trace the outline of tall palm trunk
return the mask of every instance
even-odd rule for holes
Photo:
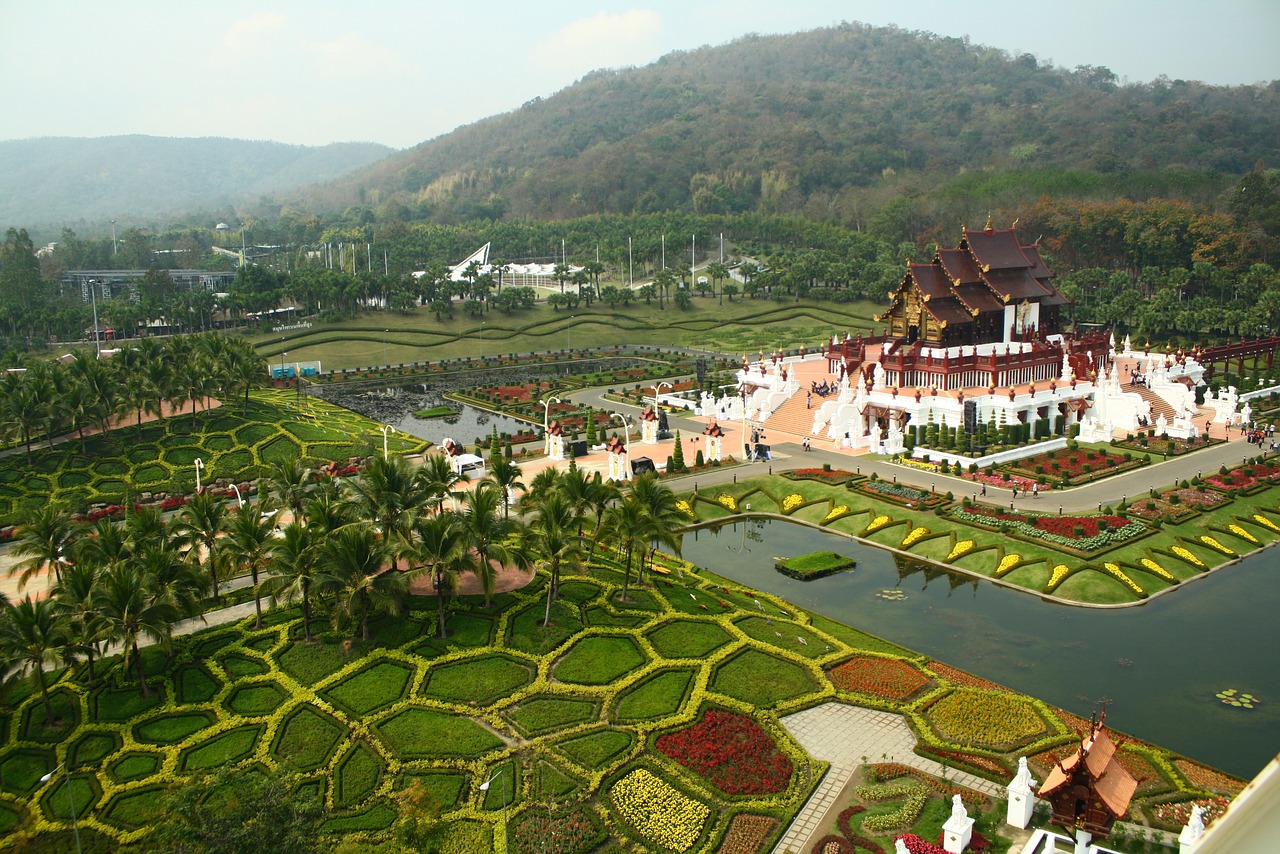
[[[131,646],[136,665],[141,687],[141,696],[146,697],[152,696],[147,684],[145,677],[145,670],[137,642],[135,638],[132,642]]]

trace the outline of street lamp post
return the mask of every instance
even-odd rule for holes
[[[544,400],[544,453],[550,454],[549,417],[549,408],[552,403],[558,403],[562,402],[559,398],[554,396]]]
[[[508,848],[507,843],[507,825],[506,814],[507,806],[506,801],[505,784],[502,788],[503,804],[503,851],[506,852]],[[492,783],[500,777],[505,769],[500,768],[495,774],[479,786],[481,791],[488,792]]]
[[[67,789],[68,801],[71,813],[71,818],[76,845],[77,854],[81,854],[82,850],[78,829],[77,812],[74,802],[71,786],[70,770],[65,761],[57,767],[40,778],[40,783],[46,783],[54,777],[59,770],[64,770]]]
[[[287,356],[287,351],[282,351],[281,355],[280,374],[281,378],[285,378],[285,360]]]
[[[196,458],[193,463],[195,471],[196,483],[196,493],[198,494],[202,492],[201,481],[201,472],[205,469],[205,465],[202,459]]]
[[[96,302],[96,290],[97,280],[91,279],[87,281],[90,289],[93,311],[95,348],[98,357],[101,358],[100,335],[100,328]]]
[[[386,424],[380,428],[383,438],[384,463],[388,458],[388,435],[396,433],[396,429],[392,425]]]
[[[567,334],[567,349],[570,353],[572,349],[571,344],[571,333],[572,327],[575,317],[571,315],[570,320],[570,324],[568,325],[566,330]]]
[[[661,392],[661,388],[665,386],[670,389],[674,387],[672,383],[664,381],[660,381],[655,385],[654,408],[655,414],[658,410],[659,406],[659,397]]]
[[[239,508],[244,508],[245,502],[237,484],[231,483],[231,488],[234,492],[237,498]]]
[[[630,479],[631,465],[629,440],[630,442],[629,427],[629,423],[626,416],[620,413],[613,413],[612,417],[620,420],[623,426],[624,438],[624,449],[626,460],[625,479]]]
[[[116,220],[112,219],[111,221],[112,229],[113,255],[118,253],[118,246],[116,238]]]

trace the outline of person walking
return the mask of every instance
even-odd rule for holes
[[[1037,499],[1038,497],[1039,488],[1038,483],[1033,483],[1032,489],[1033,499]]]
[[[985,483],[981,484],[980,497],[986,497],[987,493],[987,487]]]

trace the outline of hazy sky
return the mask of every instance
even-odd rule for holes
[[[0,138],[137,134],[190,137],[216,136],[307,144],[362,140],[407,147],[564,88],[593,68],[644,65],[673,50],[722,44],[748,33],[787,33],[852,21],[958,36],[1069,68],[1084,64],[1106,66],[1128,82],[1147,82],[1160,75],[1229,86],[1280,79],[1280,0],[1027,0],[1021,3],[936,0],[635,0],[631,2],[392,0],[340,3],[323,0],[156,0],[48,0],[5,4],[0,64],[6,103]]]

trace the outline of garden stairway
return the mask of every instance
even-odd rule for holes
[[[767,444],[769,440],[781,441],[794,439],[798,444],[805,435],[814,438],[811,432],[816,411],[823,399],[814,394],[812,410],[805,407],[806,389],[801,389],[774,411],[764,423]],[[775,435],[769,434],[787,434],[787,436]]]
[[[1143,386],[1126,386],[1124,390],[1130,392],[1135,393],[1150,404],[1150,422],[1153,426],[1160,416],[1164,415],[1167,423],[1171,424],[1176,415],[1172,406],[1157,394]]]

